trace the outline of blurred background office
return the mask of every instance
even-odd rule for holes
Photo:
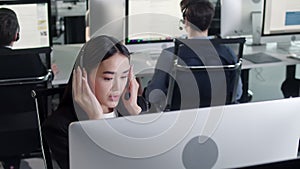
[[[184,30],[180,30],[180,20],[182,16],[179,5],[180,0],[164,0],[160,1],[142,0],[41,0],[49,2],[50,6],[49,23],[48,21],[49,32],[44,30],[39,36],[33,36],[29,35],[29,41],[23,42],[25,33],[21,32],[22,38],[15,46],[15,49],[22,49],[35,48],[42,49],[43,53],[41,57],[46,68],[50,68],[51,63],[55,76],[51,86],[64,86],[69,78],[70,73],[64,73],[70,71],[80,48],[87,39],[89,32],[92,37],[99,29],[111,24],[130,15],[143,15],[143,12],[159,11],[172,16],[167,20],[163,17],[158,19],[157,15],[153,14],[147,16],[143,22],[149,22],[144,25],[140,24],[138,19],[131,17],[129,23],[121,22],[113,31],[117,37],[123,36],[124,41],[132,53],[132,60],[135,60],[135,68],[140,75],[142,85],[146,86],[151,76],[146,76],[139,70],[146,67],[154,67],[156,60],[162,49],[173,45],[172,37],[184,35]],[[209,35],[213,36],[230,37],[246,37],[247,43],[244,50],[245,58],[243,62],[245,76],[247,77],[244,84],[248,88],[244,88],[245,92],[251,91],[253,94],[250,98],[246,98],[245,102],[255,102],[285,98],[281,90],[281,84],[287,77],[300,78],[300,72],[297,65],[300,60],[295,60],[285,57],[291,54],[300,55],[298,36],[300,33],[300,29],[289,30],[288,34],[289,36],[284,39],[286,43],[277,45],[277,41],[282,40],[278,35],[284,33],[276,33],[271,35],[266,32],[261,36],[262,13],[263,9],[262,4],[267,0],[210,0],[215,6],[215,14],[210,28]],[[130,35],[137,35],[138,29],[147,31],[147,25],[151,25],[153,29],[160,28],[164,31],[170,31],[166,37],[166,34],[157,36],[127,36]],[[30,168],[34,169],[41,168],[44,164],[38,159],[24,160],[21,163],[21,169],[26,169]],[[268,64],[260,65],[250,61],[258,52],[260,56],[267,55],[264,59],[268,58]],[[281,61],[287,62],[283,64],[279,61],[272,63],[272,56],[284,56]],[[0,2],[0,6],[6,6],[6,2],[13,3],[9,0],[4,0]],[[26,31],[26,25],[22,26],[25,22],[21,20],[21,27],[21,31]],[[16,3],[27,3],[31,0],[15,0]],[[39,23],[45,23],[42,15]],[[40,10],[43,11],[45,16],[47,12],[44,8]],[[33,44],[29,42],[31,41],[40,43]],[[269,44],[262,44],[265,42],[272,42]],[[270,20],[267,15],[265,20]],[[251,67],[246,65],[252,64]],[[43,24],[41,28],[45,28]],[[89,29],[85,28],[89,25]],[[58,168],[55,164],[54,168]]]

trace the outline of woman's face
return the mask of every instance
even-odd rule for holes
[[[127,83],[130,66],[128,57],[120,53],[116,53],[116,54],[101,62],[99,66],[91,71],[89,74],[89,83],[91,88],[102,107],[104,113],[111,112],[117,105],[120,99],[125,88]]]

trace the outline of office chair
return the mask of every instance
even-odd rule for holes
[[[169,86],[167,96],[166,110],[175,110],[222,105],[235,103],[238,83],[240,76],[242,63],[243,47],[245,42],[245,38],[237,38],[233,39],[175,39],[174,60],[174,64],[171,77],[169,81]],[[237,61],[231,60],[222,56],[227,54],[233,53],[238,57]]]
[[[57,100],[59,102],[65,90],[65,86],[59,86],[61,87],[53,88],[43,88],[32,90],[32,97],[34,98],[37,114],[39,114],[40,119],[39,128],[41,135],[42,148],[43,148],[45,164],[47,165],[47,169],[52,169],[53,167],[52,161],[51,152],[46,139],[44,137],[43,131],[42,124],[50,114],[51,113],[57,108],[58,104],[54,106],[53,100]],[[53,97],[57,95],[59,96],[57,97]]]
[[[52,79],[52,74],[51,70],[48,70],[45,75],[36,77],[8,78],[0,78],[0,91],[1,95],[0,100],[0,137],[1,135],[0,144],[0,161],[10,159],[19,159],[31,157],[39,157],[44,154],[43,147],[41,144],[41,135],[39,126],[40,122],[39,114],[36,113],[34,101],[31,96],[31,90],[39,88],[47,88],[49,83]]]

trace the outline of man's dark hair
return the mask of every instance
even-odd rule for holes
[[[6,46],[10,45],[11,42],[15,40],[15,36],[17,32],[18,30],[19,32],[19,25],[16,13],[12,10],[7,8],[0,8],[0,46]]]
[[[184,19],[186,18],[188,22],[192,23],[191,24],[192,29],[197,30],[205,31],[206,30],[209,28],[215,13],[214,6],[209,0],[182,0],[180,4],[182,13],[183,13],[183,17]]]

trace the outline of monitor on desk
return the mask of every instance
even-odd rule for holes
[[[90,33],[91,37],[92,37],[105,34],[105,35],[109,35],[114,37],[120,40],[124,40],[124,22],[125,4],[125,0],[89,0],[88,3],[89,14]]]
[[[261,39],[262,42],[285,42],[289,43],[292,41],[300,41],[300,0],[263,0],[262,24]]]
[[[108,169],[123,168],[141,168],[145,169],[160,168],[194,169],[199,168],[231,168],[289,159],[297,157],[298,144],[300,133],[299,115],[300,102],[300,98],[287,99],[263,102],[250,103],[220,107],[215,107],[142,115],[116,118],[112,119],[85,121],[72,123],[69,128],[69,134],[70,166],[72,169],[93,168],[104,168]]]
[[[185,31],[179,29],[179,21],[182,17],[181,10],[179,5],[181,0],[166,0],[162,1],[152,0],[126,0],[126,8],[125,6],[126,14],[126,25],[125,29],[126,33],[126,43],[129,44],[143,43],[156,42],[170,42],[175,37],[179,37],[186,33]]]
[[[0,8],[4,7],[14,10],[17,15],[20,26],[20,39],[14,44],[13,49],[20,49],[49,48],[52,44],[50,26],[50,15],[51,17],[50,10],[51,8],[49,0],[0,0]]]
[[[136,52],[141,50],[145,51],[146,50],[157,51],[158,55],[164,47],[165,48],[173,45],[173,38],[182,36],[187,33],[182,29],[179,28],[179,26],[184,26],[179,22],[182,17],[181,10],[179,5],[181,0],[166,0],[162,1],[152,0],[126,0],[125,9],[125,14],[126,18],[125,23],[125,42],[129,48],[130,52]]]
[[[69,2],[74,3],[81,2],[85,2],[87,0],[63,0],[63,2]]]
[[[148,48],[152,50],[158,50],[158,52],[164,48],[171,46],[173,46],[173,39],[181,37],[185,38],[187,34],[183,27],[183,25],[180,21],[182,18],[182,14],[181,10],[180,5],[181,0],[165,0],[161,1],[155,0],[126,0],[125,9],[126,22],[125,25],[125,42],[128,46],[131,51],[141,50],[141,45],[143,49]],[[215,18],[213,18],[211,29],[208,33],[215,34],[219,34],[220,24],[220,14],[219,1],[215,2],[216,6],[216,13]]]
[[[253,20],[253,14],[261,12],[262,6],[262,0],[222,0],[221,3],[221,36],[225,38],[225,37],[240,36],[249,36],[253,34],[252,22]]]

